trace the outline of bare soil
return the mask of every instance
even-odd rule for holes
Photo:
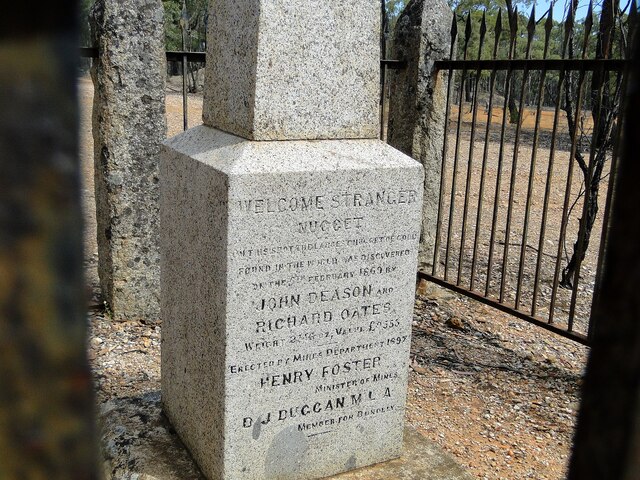
[[[588,349],[582,346],[468,299],[423,282],[419,287],[413,319],[412,362],[408,395],[407,421],[430,439],[452,454],[476,477],[482,479],[560,479],[565,477],[579,400],[579,392]],[[96,269],[97,257],[93,175],[91,124],[92,85],[89,78],[79,80],[79,91],[82,113],[81,123],[83,188],[86,224],[86,258],[87,282],[94,295],[89,316],[90,328],[89,354],[94,370],[97,402],[160,390],[160,328],[137,322],[113,323],[101,307]],[[182,97],[169,89],[167,93],[168,136],[174,135],[182,129]],[[189,126],[200,123],[202,101],[200,96],[189,96]]]
[[[450,452],[477,477],[483,479],[561,479],[565,477],[579,401],[580,387],[587,354],[587,348],[493,309],[435,286],[423,285],[415,306],[412,347],[412,372],[410,378],[408,420],[424,434]]]
[[[437,275],[443,278],[446,267],[449,281],[484,295],[488,281],[489,298],[502,299],[508,306],[515,306],[525,313],[534,315],[545,321],[553,314],[553,323],[562,328],[568,328],[570,310],[575,302],[572,330],[586,336],[596,275],[608,183],[609,161],[605,166],[598,194],[599,213],[592,230],[591,240],[581,269],[574,300],[572,290],[554,285],[559,251],[559,273],[572,255],[583,211],[584,175],[575,162],[569,162],[571,144],[564,112],[560,112],[558,133],[551,156],[551,135],[553,111],[542,110],[536,150],[533,146],[536,110],[526,108],[517,150],[515,146],[516,128],[508,123],[503,134],[494,117],[489,133],[489,141],[485,148],[486,126],[479,111],[472,142],[470,105],[464,105],[458,136],[457,110],[451,114],[448,130],[447,154]],[[568,218],[564,234],[561,228],[565,205]],[[588,145],[584,142],[578,146],[588,160]],[[489,265],[490,246],[493,250],[491,269]]]

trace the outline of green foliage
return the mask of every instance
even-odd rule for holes
[[[174,0],[163,0],[165,25],[165,41],[167,50],[182,50],[182,32],[180,26],[180,20],[182,9],[181,2]]]
[[[89,21],[89,17],[90,11],[94,3],[94,0],[80,0],[79,5],[79,46],[91,46],[91,35]]]
[[[193,51],[200,51],[204,50],[206,43],[206,27],[208,12],[208,0],[186,0],[186,30],[185,34],[186,50]],[[182,50],[182,38],[183,32],[181,26],[181,18],[183,14],[183,4],[182,0],[163,0],[165,12],[165,30],[166,46],[167,50]]]
[[[397,18],[404,9],[409,2],[409,0],[385,0],[386,10],[388,15],[390,19]]]
[[[397,20],[404,9],[410,0],[385,0],[385,5],[388,22],[388,31],[393,32]],[[391,32],[388,37],[392,37]]]
[[[506,0],[447,0],[451,9],[458,12],[481,11],[485,10],[488,12],[492,12],[496,14],[499,8],[507,9],[508,5]],[[521,10],[524,9],[529,9],[534,2],[534,0],[519,0],[513,1],[510,2],[514,8],[517,7]]]

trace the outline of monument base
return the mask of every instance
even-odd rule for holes
[[[104,480],[120,480],[124,478],[163,480],[205,480],[195,463],[161,412],[160,392],[153,392],[140,397],[115,399],[107,402],[101,406],[99,416],[102,432],[101,442],[104,464]],[[401,458],[352,471],[329,478],[333,480],[473,480],[472,476],[456,463],[456,459],[409,426],[404,428],[404,450]]]
[[[326,480],[458,480],[473,480],[473,476],[464,470],[455,460],[452,456],[446,453],[438,446],[427,439],[412,427],[406,426],[404,432],[404,442],[403,453],[400,458],[381,463],[333,476]]]
[[[161,160],[162,384],[164,410],[205,474],[212,480],[313,480],[401,456],[422,195],[423,174],[421,164],[378,140],[250,141],[202,125],[168,140]]]

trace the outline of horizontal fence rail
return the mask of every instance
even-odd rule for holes
[[[165,51],[167,61],[182,62],[184,57],[189,62],[206,64],[206,52],[182,51]],[[381,65],[390,69],[403,69],[407,66],[406,61],[394,59],[382,59],[380,62]],[[99,58],[99,51],[97,47],[79,47],[79,55],[84,58]]]
[[[515,11],[508,13],[507,35],[503,36],[502,11],[494,15],[495,28],[488,33],[486,13],[467,14],[464,20],[455,14],[451,29],[452,53],[458,45],[457,59],[434,62],[447,83],[446,119],[437,225],[432,263],[421,269],[418,276],[588,346],[594,326],[590,320],[591,300],[602,268],[601,259],[606,243],[608,217],[617,157],[617,149],[631,40],[636,31],[637,9],[633,0],[622,10],[616,1],[604,0],[596,31],[592,6],[577,28],[575,17],[576,4],[570,7],[564,23],[553,22],[551,8],[538,20],[533,9],[528,21]],[[493,37],[491,51],[484,52],[488,37]],[[459,26],[463,37],[456,43]],[[480,23],[475,33],[473,23]]]
[[[180,51],[165,51],[167,61],[182,62],[185,58],[188,62],[201,63],[206,63],[206,52]],[[79,55],[84,58],[99,58],[99,49],[96,47],[79,47]]]
[[[175,62],[181,64],[182,77],[183,105],[183,122],[184,130],[188,129],[187,82],[186,73],[188,69],[188,63],[196,63],[202,65],[206,65],[206,52],[184,51],[166,51],[166,58],[168,62]],[[385,69],[396,70],[400,70],[406,68],[407,64],[405,60],[391,59],[381,59],[380,64],[382,73]],[[96,47],[79,47],[79,54],[81,58],[99,58],[99,49]],[[383,83],[382,93],[384,96],[384,85]]]
[[[622,71],[627,65],[627,60],[615,59],[592,59],[588,60],[572,59],[514,59],[512,60],[443,60],[434,62],[436,69],[443,70],[464,70],[499,71],[510,70],[514,71],[519,70],[576,71],[594,71],[598,70],[609,71]]]

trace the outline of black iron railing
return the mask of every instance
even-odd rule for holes
[[[574,1],[563,25],[553,22],[551,8],[538,20],[532,10],[525,32],[519,32],[517,11],[508,13],[509,37],[502,40],[502,11],[497,14],[489,60],[484,51],[488,28],[485,14],[480,20],[479,35],[473,37],[472,15],[467,15],[458,60],[436,61],[436,68],[448,74],[445,135],[435,249],[431,268],[418,273],[424,278],[581,343],[588,345],[594,326],[589,320],[592,295],[599,275],[606,236],[612,182],[614,178],[624,90],[631,40],[636,29],[637,11],[634,0],[622,11],[617,1],[604,1],[597,33],[593,31],[593,8],[576,29]],[[459,20],[454,16],[451,32],[452,48],[450,58],[454,58]],[[561,42],[556,42],[555,57],[551,59],[552,32],[564,28]],[[591,234],[600,231],[600,249]],[[606,196],[604,212],[599,208],[599,199]],[[537,45],[539,58],[533,58],[533,45]],[[475,154],[475,147],[482,148],[481,158]],[[577,164],[582,175],[574,175]],[[524,45],[518,45],[518,38],[524,38]]]
[[[196,63],[202,65],[206,65],[206,52],[178,51],[166,51],[166,58],[168,62],[173,62],[180,63],[182,82],[183,110],[183,127],[185,131],[188,127],[188,105],[187,101],[188,95],[188,90],[187,85],[188,81],[186,73],[189,71],[189,63]],[[382,73],[387,69],[395,70],[406,68],[406,62],[402,60],[392,59],[383,59],[380,63]],[[84,58],[99,58],[99,50],[95,47],[81,47],[79,50],[80,56]],[[384,75],[382,75],[382,91],[381,95],[384,95],[384,89],[386,81]],[[381,132],[383,129],[384,118],[383,109],[381,109]],[[384,103],[381,98],[381,103],[384,107]]]

